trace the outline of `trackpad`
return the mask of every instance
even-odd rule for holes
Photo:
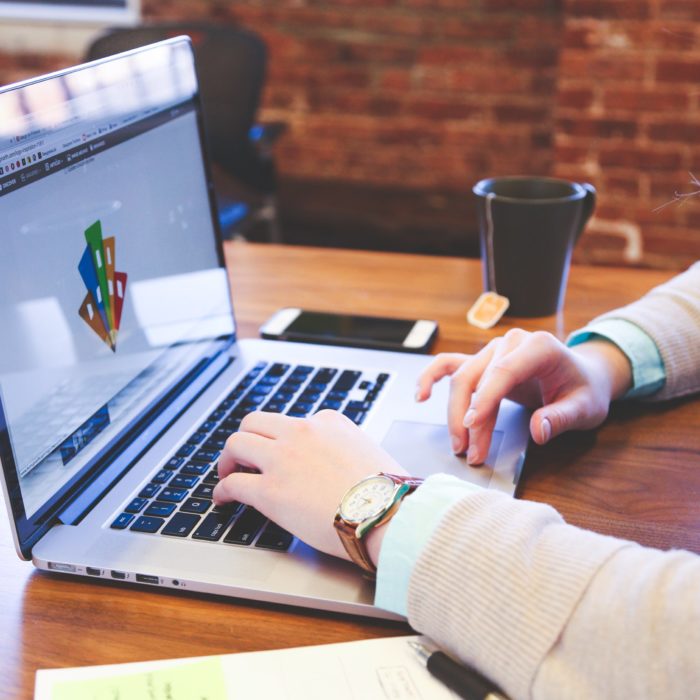
[[[480,467],[472,467],[466,464],[466,457],[457,457],[451,450],[451,440],[446,426],[408,421],[394,421],[389,431],[382,442],[382,446],[412,475],[423,477],[439,472],[451,474],[484,487],[488,487],[493,472],[493,468],[503,436],[502,431],[494,431],[491,446],[486,464]]]

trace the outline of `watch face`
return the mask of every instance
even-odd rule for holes
[[[359,522],[378,515],[391,504],[396,487],[395,483],[390,479],[384,476],[374,476],[361,481],[353,487],[344,497],[340,507],[340,515],[344,520],[352,522]]]

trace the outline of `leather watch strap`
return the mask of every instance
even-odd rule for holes
[[[357,537],[357,531],[360,523],[349,523],[342,518],[339,510],[336,514],[334,523],[342,543],[351,560],[364,570],[366,576],[372,578],[376,577],[376,568],[369,555],[364,537]],[[370,527],[364,530],[365,537],[373,528],[383,525],[391,519],[398,509],[404,497],[411,493],[424,482],[421,478],[398,475],[383,472],[378,475],[392,479],[397,486],[404,485],[408,487],[391,505],[386,512],[373,522]]]

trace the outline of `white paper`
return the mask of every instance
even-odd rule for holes
[[[274,698],[278,700],[325,700],[330,697],[337,700],[454,700],[457,696],[429,674],[407,642],[421,637],[406,636],[279,650],[224,655],[220,658],[226,684],[226,697],[217,700],[259,699]],[[53,685],[61,681],[102,678],[107,679],[116,675],[138,673],[177,666],[196,659],[183,659],[89,667],[41,670],[36,674],[35,700],[53,700]]]

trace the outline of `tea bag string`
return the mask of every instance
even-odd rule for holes
[[[492,201],[496,196],[494,192],[489,192],[486,197],[486,221],[487,225],[486,238],[487,249],[486,253],[488,282],[488,288],[493,291],[497,292],[496,286],[494,256],[493,239],[494,225],[493,227]]]

